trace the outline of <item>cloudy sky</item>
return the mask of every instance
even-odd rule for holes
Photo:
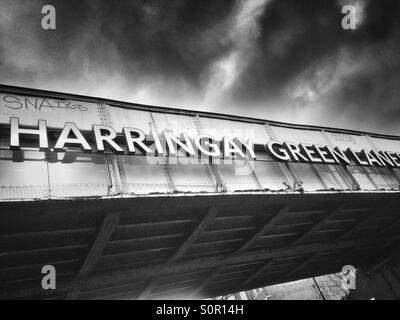
[[[355,129],[400,135],[400,0],[238,0],[234,1],[220,0],[121,0],[117,1],[103,0],[0,0],[0,83],[95,96],[140,103],[257,117],[266,119]],[[356,8],[357,30],[343,30],[341,7],[348,3]],[[56,7],[56,30],[42,30],[42,7],[45,3]]]

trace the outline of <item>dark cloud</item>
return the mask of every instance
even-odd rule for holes
[[[400,116],[400,69],[400,3],[396,0],[367,1],[357,0],[263,0],[233,1],[219,0],[81,1],[0,0],[0,79],[2,83],[106,97],[137,102],[237,114],[291,122],[299,122],[392,133],[396,134]],[[355,5],[358,15],[358,30],[343,30],[341,26],[341,7],[345,4]],[[55,5],[57,12],[57,30],[45,31],[41,28],[41,7],[45,4]]]
[[[220,42],[218,38],[214,38],[212,32],[208,36],[207,32],[213,28],[217,28],[219,23],[228,17],[232,9],[233,1],[198,0],[192,1],[177,0],[167,1],[156,1],[121,1],[118,5],[109,1],[102,1],[103,18],[105,22],[101,27],[101,31],[106,40],[114,43],[123,60],[127,62],[128,68],[131,61],[143,73],[175,78],[181,77],[195,85],[200,85],[199,80],[204,67],[211,63],[215,59],[224,52],[229,44]]]

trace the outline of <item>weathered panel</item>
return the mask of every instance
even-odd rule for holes
[[[322,165],[316,164],[314,166],[323,182],[327,188],[328,189],[340,189],[345,190],[350,188],[346,183],[342,176],[339,172],[339,166],[335,165]]]
[[[252,175],[252,170],[250,166],[246,161],[242,160],[233,160],[231,161],[225,161],[218,165],[218,167],[220,170],[225,184],[228,190],[232,192],[236,191],[245,190],[254,190],[259,189]]]
[[[199,134],[195,124],[194,117],[184,115],[180,115],[164,113],[154,113],[153,111],[152,115],[158,132],[161,135],[163,131],[170,131],[178,137],[182,132],[185,132],[192,138]]]
[[[48,174],[44,152],[28,151],[16,151],[0,150],[0,199],[25,199],[44,198],[48,197]]]
[[[400,152],[400,140],[383,139],[379,138],[371,138],[373,137],[369,138],[372,144],[379,150],[383,150],[391,152]]]
[[[207,165],[203,164],[182,164],[178,163],[169,165],[169,168],[173,183],[177,191],[184,192],[216,192],[216,186],[212,179]]]
[[[388,168],[383,168],[365,167],[365,169],[368,173],[370,177],[378,188],[379,189],[397,189],[399,188],[399,184],[395,177],[390,171]]]
[[[348,166],[349,171],[357,182],[362,190],[376,190],[376,187],[371,180],[369,176],[365,170],[364,167],[354,166]]]
[[[9,94],[4,94],[0,93],[0,123],[10,123],[10,117],[18,117],[20,125],[25,125],[36,126],[39,119],[47,120],[47,127],[62,128],[66,122],[74,122],[81,130],[91,130],[93,123],[100,123],[98,109],[98,104],[94,103],[79,101],[64,99],[59,99],[47,98]]]
[[[255,174],[263,189],[275,190],[275,191],[288,189],[288,187],[293,185],[293,181],[286,176],[282,168],[282,164],[277,162],[267,161],[255,161]]]
[[[302,186],[305,191],[313,191],[325,189],[323,185],[317,175],[315,170],[309,164],[297,163],[292,163],[292,166],[297,174],[299,179],[302,183]]]
[[[78,153],[51,153],[49,157],[49,174],[51,195],[55,197],[73,197],[104,196],[108,195],[110,186],[107,167],[103,155],[94,155]]]
[[[271,138],[284,142],[303,143],[337,146],[344,150],[350,147],[356,152],[373,149],[400,152],[400,141],[354,134],[336,133],[329,129],[325,132],[317,130],[292,128],[277,124],[269,125],[270,130],[262,123],[251,123],[244,120],[239,121],[192,115],[176,114],[165,110],[147,111],[125,108],[101,103],[86,102],[70,99],[43,98],[31,95],[9,94],[0,93],[0,123],[8,124],[11,116],[18,117],[21,125],[37,126],[37,119],[46,119],[48,127],[61,128],[67,122],[72,121],[82,130],[91,130],[94,123],[108,124],[121,133],[123,127],[137,128],[149,135],[153,125],[161,136],[166,129],[178,136],[183,132],[187,132],[192,139],[199,133],[208,134],[219,140],[225,136],[252,139],[255,144],[263,145]],[[207,164],[182,164],[187,160],[180,150],[178,163],[166,165],[164,159],[152,157],[119,156],[122,187],[129,193],[141,194],[174,192],[216,192],[215,179],[221,179],[226,186],[228,192],[243,190],[283,190],[293,186],[293,177],[298,177],[305,191],[326,190],[348,190],[352,188],[351,177],[338,166],[317,164],[290,163],[288,167],[282,163],[275,162],[257,145],[257,160],[252,171],[252,164],[239,160],[232,161],[227,159],[216,165],[220,171],[211,173]],[[114,177],[111,168],[104,163],[104,156],[67,153],[50,154],[47,165],[45,158],[37,159],[20,159],[23,152],[9,152],[5,158],[0,159],[2,165],[0,182],[3,192],[15,192],[15,194],[8,193],[7,197],[25,198],[11,185],[17,183],[25,188],[35,188],[26,197],[40,196],[69,197],[96,196],[110,195],[115,190],[110,190],[109,173],[118,184],[119,177]],[[362,190],[399,190],[399,169],[364,167],[350,165],[348,170],[359,184]],[[8,148],[10,139],[5,127],[0,142],[1,147]],[[25,148],[31,145],[36,148],[37,143],[30,140],[25,143]],[[44,188],[48,188],[48,179],[51,185],[49,190],[35,185],[43,183]],[[31,178],[43,171],[43,176],[39,179]],[[19,174],[28,168],[30,175]],[[50,139],[57,137],[49,134]],[[12,184],[6,186],[7,181]]]
[[[166,170],[164,164],[160,163],[159,159],[154,157],[134,156],[119,156],[123,171],[126,183],[126,191],[130,193],[138,194],[161,193],[171,192],[169,186],[164,170]],[[151,165],[148,163],[151,162]]]
[[[255,144],[264,144],[268,142],[268,137],[264,128],[263,125],[243,122],[226,120],[200,117],[201,132],[205,134],[209,134],[215,138],[215,139],[220,140],[225,136],[231,137],[232,138],[239,137],[245,140],[252,139]]]
[[[317,144],[322,145],[327,145],[327,140],[321,131],[307,130],[302,130],[283,127],[274,126],[270,126],[275,134],[278,141],[285,142],[290,142],[298,144],[301,143]]]
[[[117,107],[106,105],[106,108],[110,122],[110,124],[117,132],[121,132],[124,127],[136,128],[141,130],[147,135],[149,135],[152,122],[151,113],[146,111],[124,108]]]
[[[366,149],[369,150],[373,148],[371,144],[365,136],[361,136],[346,134],[329,132],[325,132],[334,146],[339,146],[342,150],[346,150],[347,148],[351,148],[355,151],[358,152],[362,150],[362,149]]]
[[[394,174],[397,178],[400,182],[400,169],[398,168],[394,168],[393,170]]]

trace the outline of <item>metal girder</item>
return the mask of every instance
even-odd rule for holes
[[[355,234],[367,226],[376,216],[381,214],[384,212],[394,204],[397,200],[393,199],[387,203],[382,207],[380,209],[378,208],[371,209],[371,212],[363,219],[353,227],[349,230],[339,236],[337,240],[341,240],[348,239]]]
[[[297,266],[288,273],[285,277],[286,278],[290,278],[292,276],[296,275],[298,271],[305,267],[307,265],[315,258],[316,254],[312,254],[308,256],[307,257],[301,264]]]
[[[272,265],[275,261],[274,259],[271,259],[263,266],[257,271],[242,283],[245,284],[249,283],[253,280],[255,279]]]
[[[182,257],[189,247],[196,241],[198,237],[209,225],[217,215],[218,211],[216,207],[211,207],[205,218],[202,221],[188,237],[182,245],[178,249],[173,256],[168,259],[167,261],[152,279],[145,289],[140,295],[138,299],[144,299],[152,290],[157,284],[160,278],[162,271],[167,267],[172,264],[177,260]]]
[[[92,270],[100,257],[107,243],[115,229],[118,224],[120,215],[119,213],[111,213],[106,215],[98,234],[80,269],[72,283],[71,287],[68,292],[66,299],[78,299],[81,287]]]
[[[250,247],[256,240],[270,228],[272,228],[281,217],[285,213],[290,210],[290,206],[286,204],[276,213],[274,217],[270,220],[252,236],[238,249],[232,254],[230,256],[236,255]],[[212,280],[228,263],[223,264],[214,270],[204,282],[195,290],[194,294],[196,294],[208,285]]]
[[[271,230],[282,217],[285,213],[289,211],[291,206],[287,204],[286,204],[276,213],[274,217],[270,220],[258,231],[240,247],[235,253],[235,254],[241,252],[245,250],[255,243],[259,238],[260,236],[264,234],[268,231]]]
[[[346,203],[342,204],[337,205],[334,209],[329,210],[327,214],[323,216],[323,218],[310,229],[292,243],[292,245],[295,245],[300,243],[316,231],[324,224],[333,216],[339,212],[345,207]]]
[[[388,241],[396,240],[400,240],[400,235],[389,237],[383,237],[379,239],[364,239],[341,241],[330,243],[323,243],[299,245],[295,247],[271,249],[267,251],[263,250],[259,250],[247,253],[242,253],[236,256],[224,257],[217,257],[194,259],[189,262],[175,264],[164,269],[160,274],[169,274],[187,272],[196,270],[222,266],[229,264],[235,264],[258,260],[264,260],[272,258],[276,258],[285,257],[293,255],[309,254],[334,250],[350,249],[356,246],[361,246],[377,244]],[[159,266],[153,267],[144,267],[133,270],[122,271],[118,271],[88,277],[81,289],[83,291],[93,287],[97,287],[101,284],[103,286],[114,286],[119,283],[126,283],[152,276],[159,270]],[[0,294],[0,298],[5,297],[9,298],[18,297],[30,297],[44,294],[42,288],[31,288],[12,290],[5,290]],[[57,289],[52,292],[55,294],[67,291],[72,287],[71,283],[62,281],[57,284]]]
[[[78,228],[76,229],[71,229],[55,230],[49,231],[27,232],[15,234],[12,234],[0,235],[0,240],[10,240],[14,241],[15,239],[22,238],[22,239],[28,237],[39,237],[57,235],[68,235],[76,233],[82,233],[95,231],[95,228]]]

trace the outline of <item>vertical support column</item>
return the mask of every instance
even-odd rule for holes
[[[247,159],[245,160],[247,164],[250,168],[251,172],[251,175],[258,189],[262,190],[263,188],[258,178],[255,173],[255,168],[254,166],[254,170],[249,163],[249,161]],[[256,161],[255,159],[254,162]]]
[[[317,178],[323,189],[328,189],[327,185],[326,185],[314,164],[309,164],[311,168],[311,169]],[[297,180],[297,184],[300,188],[302,186],[302,182],[300,178],[293,165],[289,163],[288,164],[289,171],[293,172],[293,175],[295,175]],[[271,126],[268,125],[270,124],[266,124],[265,127],[267,134],[275,140],[278,140],[276,135],[274,131]]]
[[[339,170],[338,171],[342,178],[346,183],[348,186],[350,190],[359,190],[361,189],[360,186],[349,170],[346,166],[340,166],[339,164],[338,168]],[[322,134],[330,147],[334,148],[334,145],[329,137],[324,130],[321,130]],[[349,184],[348,177],[352,180],[350,182]]]
[[[294,191],[298,190],[302,188],[302,183],[295,169],[291,164],[287,162],[285,163],[280,163],[279,161],[279,165],[280,165],[282,170],[290,181],[291,179],[293,182],[292,190]],[[268,136],[273,139],[277,141],[278,141],[276,134],[268,123],[265,123],[264,126],[263,126]]]
[[[168,186],[171,192],[175,194],[176,190],[173,180],[170,170],[168,162],[168,157],[165,158],[165,162],[166,163],[162,164],[164,174],[168,183]],[[152,123],[150,124],[151,128],[152,129],[156,132],[158,132],[154,118],[152,112],[150,112]]]
[[[52,195],[51,183],[50,178],[50,173],[49,164],[50,152],[45,152],[44,155],[45,160],[46,164],[47,176],[47,184],[48,182],[47,192],[48,198],[51,199]],[[57,156],[57,153],[56,154]]]
[[[219,169],[216,165],[209,162],[207,164],[207,172],[209,176],[211,182],[215,184],[216,188],[216,192],[223,191],[224,193],[227,189],[221,173]],[[198,134],[202,133],[201,123],[200,122],[200,118],[198,114],[197,113],[195,117],[193,117],[194,124],[196,128]]]
[[[172,193],[176,192],[176,189],[171,175],[169,165],[166,159],[166,163],[164,164],[163,165],[163,171],[165,176],[168,183],[169,188]]]
[[[118,171],[123,168],[122,167],[119,162],[118,156],[110,154],[105,154],[105,163],[106,163],[109,175],[110,188],[109,192],[111,196],[117,194],[124,192],[124,185],[125,185],[123,181],[124,177],[123,172]],[[101,124],[109,126],[113,126],[112,125],[108,112],[107,112],[105,103],[101,102],[98,105],[98,111]]]

